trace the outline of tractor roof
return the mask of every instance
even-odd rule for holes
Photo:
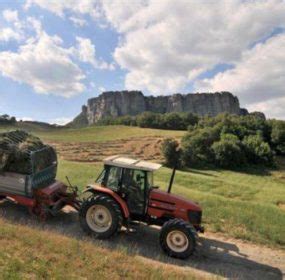
[[[163,165],[159,164],[150,162],[132,158],[124,156],[116,155],[103,159],[104,164],[109,165],[121,167],[126,168],[134,169],[138,169],[148,171],[154,171],[160,168]]]

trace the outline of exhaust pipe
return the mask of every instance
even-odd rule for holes
[[[168,189],[168,191],[166,192],[171,193],[172,184],[173,184],[175,174],[176,170],[176,165],[173,169],[169,184]]]

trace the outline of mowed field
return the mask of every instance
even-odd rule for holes
[[[193,169],[177,171],[173,187],[173,192],[198,202],[202,205],[204,223],[207,232],[218,233],[226,237],[249,241],[256,244],[261,244],[274,248],[285,249],[285,158],[278,158],[278,169],[274,170],[259,168],[249,168],[238,171],[232,171],[216,169],[212,170]],[[108,278],[108,271],[112,270],[111,278],[151,278],[155,279],[174,278],[202,278],[193,272],[176,269],[168,265],[162,268],[160,264],[153,265],[129,254],[127,250],[112,250],[107,248],[95,246],[87,241],[75,240],[67,236],[51,235],[36,228],[20,225],[14,222],[7,224],[5,215],[0,221],[0,243],[2,247],[5,245],[8,249],[0,253],[0,270],[7,275],[27,278],[34,270],[34,276],[61,278],[64,266],[70,277],[86,277],[94,275],[89,267],[96,264],[103,278]],[[59,165],[58,179],[64,181],[66,174],[73,184],[78,185],[82,189],[89,183],[96,179],[102,167],[101,159],[106,156],[120,153],[129,154],[149,160],[162,161],[162,157],[159,149],[161,141],[166,137],[181,138],[185,132],[149,129],[119,126],[101,126],[81,129],[57,129],[45,130],[32,127],[28,129],[57,148],[60,160]],[[171,169],[163,167],[155,175],[155,184],[166,190],[171,173]],[[33,248],[30,255],[23,258],[19,256],[29,248]],[[59,243],[65,249],[60,250]],[[49,265],[54,266],[50,271]]]

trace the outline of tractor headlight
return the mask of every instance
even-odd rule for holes
[[[201,224],[202,218],[202,212],[200,211],[194,211],[190,210],[189,212],[188,210],[188,215],[189,221],[191,224],[196,225]]]

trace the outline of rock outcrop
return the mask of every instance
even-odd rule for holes
[[[211,116],[216,116],[217,114],[227,112],[227,113],[240,115],[245,114],[245,110],[240,108],[239,101],[237,97],[228,92],[204,93],[175,94],[167,96],[145,96],[139,91],[111,91],[109,92],[104,92],[97,97],[89,99],[86,106],[82,106],[82,112],[75,119],[76,124],[82,123],[82,125],[93,124],[106,117],[114,117],[126,115],[136,115],[147,111],[159,113],[180,112],[190,112],[202,116],[208,115]]]

